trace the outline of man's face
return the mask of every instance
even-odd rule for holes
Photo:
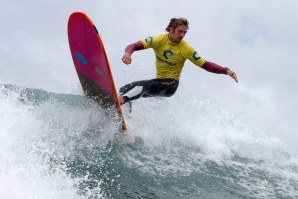
[[[179,26],[177,26],[176,29],[170,28],[169,34],[169,38],[172,42],[177,43],[179,43],[184,37],[187,32],[188,28],[187,26],[181,25]]]

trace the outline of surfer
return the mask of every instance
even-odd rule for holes
[[[151,80],[135,81],[120,88],[120,94],[119,99],[121,104],[123,104],[142,97],[153,97],[157,96],[168,97],[172,96],[178,88],[180,75],[184,64],[187,58],[193,63],[209,72],[228,75],[238,83],[238,80],[235,72],[227,67],[223,67],[217,64],[207,61],[201,57],[199,55],[196,50],[183,39],[189,28],[189,23],[187,19],[181,18],[172,18],[166,29],[167,33],[149,37],[145,39],[129,45],[125,49],[125,53],[122,58],[123,63],[128,65],[132,62],[131,54],[135,51],[151,48],[153,47],[156,58],[156,78]]]

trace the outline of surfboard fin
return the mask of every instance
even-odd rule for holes
[[[129,113],[132,113],[132,102],[131,101],[127,102],[129,103]]]

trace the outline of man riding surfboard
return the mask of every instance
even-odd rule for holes
[[[166,29],[168,33],[155,36],[151,36],[145,39],[129,45],[125,48],[125,53],[122,58],[123,63],[130,64],[132,60],[131,55],[135,51],[151,48],[153,47],[156,58],[156,77],[155,79],[132,82],[120,88],[120,94],[119,99],[121,104],[123,104],[142,97],[153,97],[157,96],[168,97],[172,96],[177,90],[179,83],[179,79],[186,59],[190,60],[193,63],[209,72],[228,75],[238,83],[237,74],[227,67],[223,67],[214,63],[207,61],[201,57],[199,55],[196,50],[183,39],[189,28],[189,23],[187,19],[181,18],[172,18]]]

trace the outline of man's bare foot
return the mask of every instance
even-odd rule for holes
[[[124,104],[124,100],[123,100],[122,96],[118,96],[118,99],[120,103],[120,105],[123,105]]]

